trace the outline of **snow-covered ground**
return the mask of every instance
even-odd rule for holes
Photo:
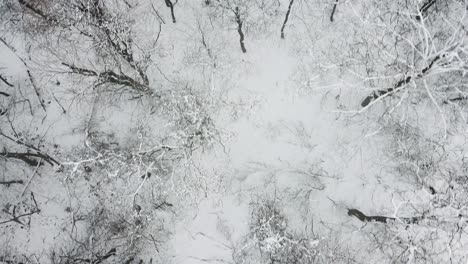
[[[303,229],[308,223],[324,221],[342,231],[343,237],[351,237],[353,229],[346,212],[346,205],[369,209],[376,208],[381,200],[389,197],[381,183],[375,176],[369,173],[372,169],[373,155],[372,138],[364,140],[358,127],[342,120],[323,101],[323,92],[319,90],[303,94],[293,78],[301,62],[291,51],[288,41],[276,42],[269,39],[252,43],[252,52],[244,57],[244,64],[239,66],[246,72],[229,94],[234,99],[245,102],[244,108],[248,109],[240,117],[233,120],[222,114],[217,121],[230,137],[223,145],[226,150],[208,154],[207,175],[223,175],[223,186],[208,192],[196,207],[178,221],[172,243],[175,263],[200,263],[208,261],[232,263],[232,255],[242,242],[242,237],[249,234],[250,204],[265,199],[277,199],[288,214],[292,228]],[[217,156],[226,162],[213,168]],[[318,223],[315,228],[321,228]]]
[[[457,218],[457,232],[462,229],[465,211],[462,198],[466,155],[463,104],[449,108],[444,94],[435,88],[437,99],[430,92],[431,76],[424,80],[425,89],[422,93],[414,81],[431,68],[413,74],[412,86],[400,94],[386,98],[373,94],[373,107],[362,106],[361,100],[380,87],[402,78],[398,72],[386,77],[387,63],[399,49],[379,53],[373,45],[383,45],[378,38],[359,39],[372,32],[374,24],[359,16],[368,6],[345,1],[341,2],[332,24],[328,13],[333,4],[322,1],[312,3],[296,0],[282,40],[279,34],[288,5],[295,1],[260,1],[251,6],[244,1],[236,1],[243,8],[246,54],[239,47],[239,25],[229,1],[214,1],[210,7],[196,1],[181,1],[174,6],[177,23],[172,23],[167,1],[119,1],[105,12],[120,12],[108,27],[117,27],[115,36],[101,28],[101,20],[78,20],[76,28],[61,25],[61,30],[33,32],[22,39],[20,27],[1,26],[5,36],[0,44],[0,75],[9,81],[0,82],[1,100],[0,124],[2,156],[0,182],[21,179],[22,183],[0,184],[0,263],[170,263],[181,264],[214,263],[262,263],[267,254],[312,255],[315,260],[303,263],[379,263],[383,260],[413,263],[435,259],[452,259],[452,251],[461,252],[462,236],[455,243],[449,235]],[[37,160],[43,165],[7,157],[9,153],[48,153]],[[422,244],[441,240],[429,249],[442,253],[427,256]],[[370,46],[365,62],[354,54],[364,55],[362,43]],[[119,74],[145,84],[128,85]],[[97,23],[94,28],[80,28],[82,21]],[[363,219],[352,213],[356,208],[367,214]],[[442,56],[423,58],[436,64]],[[128,15],[136,23],[123,24]],[[101,33],[108,36],[97,46]],[[133,58],[121,47],[130,47]],[[372,75],[374,70],[383,76],[366,77]],[[458,110],[462,118],[451,116]],[[467,98],[460,95],[453,103]],[[132,39],[124,40],[130,30]],[[97,34],[89,41],[87,34]]]

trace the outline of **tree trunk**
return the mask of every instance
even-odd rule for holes
[[[290,13],[292,8],[292,6],[294,2],[294,0],[290,0],[290,1],[287,12],[285,18],[285,19],[281,28],[281,37],[283,40],[285,36],[284,34],[284,30],[289,18]]]
[[[172,0],[165,0],[165,2],[166,6],[170,8],[172,20],[173,20],[173,23],[176,23],[176,18],[174,12],[174,4],[170,1]]]
[[[332,22],[334,22],[334,14],[335,14],[338,2],[338,0],[336,0],[331,13],[330,20]]]
[[[13,184],[23,184],[25,183],[21,180],[12,180],[10,181],[0,181],[0,185],[6,185],[8,187]]]
[[[429,8],[435,4],[436,0],[428,0],[428,1],[423,4],[423,5],[419,10],[419,11],[422,15],[424,18],[427,14],[427,12]],[[422,18],[418,15],[417,14],[416,18],[418,21]]]
[[[363,213],[357,209],[348,209],[348,214],[349,216],[353,216],[359,219],[360,221],[365,222],[378,222],[386,224],[387,223],[395,220],[397,219],[393,217],[379,216],[368,216]],[[425,218],[422,216],[420,217],[401,218],[397,218],[400,220],[408,224],[415,224]]]
[[[238,33],[240,37],[240,43],[241,49],[243,53],[246,53],[247,51],[245,47],[244,40],[244,34],[242,30],[243,21],[241,20],[239,8],[237,6],[235,9],[235,18],[238,25]]]

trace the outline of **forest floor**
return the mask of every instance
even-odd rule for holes
[[[339,231],[342,240],[346,240],[361,223],[350,219],[346,214],[346,206],[356,206],[365,210],[382,206],[373,196],[379,192],[379,199],[387,199],[384,185],[379,184],[379,179],[371,174],[372,168],[372,140],[362,140],[359,126],[342,120],[323,103],[323,93],[319,91],[302,93],[293,78],[301,62],[291,52],[287,42],[278,43],[258,42],[251,45],[252,49],[246,56],[244,65],[249,73],[228,95],[248,103],[247,110],[240,118],[232,121],[220,114],[218,124],[233,137],[224,144],[227,153],[215,150],[207,155],[206,173],[222,175],[224,180],[221,188],[211,189],[195,208],[178,220],[172,242],[174,263],[232,263],[233,252],[242,247],[242,238],[249,233],[250,204],[271,198],[283,206],[292,229],[302,230],[312,227],[314,232],[322,231],[321,220]],[[226,160],[225,164],[212,168],[218,158]]]
[[[247,43],[248,52],[243,55],[232,37],[238,38],[234,30],[223,36],[211,36],[215,58],[206,59],[199,41],[200,35],[187,14],[186,18],[189,22],[165,25],[168,35],[161,36],[161,57],[157,60],[169,74],[156,83],[167,90],[177,85],[172,79],[188,77],[189,83],[200,81],[193,86],[209,83],[199,72],[212,71],[212,77],[222,81],[212,81],[214,94],[221,97],[217,111],[209,114],[221,136],[219,142],[194,154],[193,161],[197,176],[187,174],[189,190],[192,201],[188,201],[169,189],[161,197],[167,198],[174,206],[169,223],[164,222],[168,237],[161,237],[161,252],[150,243],[138,257],[148,261],[158,255],[162,263],[190,264],[205,263],[235,263],[235,255],[245,247],[245,239],[251,232],[252,206],[272,200],[287,218],[290,231],[305,234],[316,234],[320,237],[332,237],[361,257],[369,257],[369,241],[359,229],[372,227],[347,214],[347,209],[357,208],[368,215],[391,215],[393,202],[398,202],[399,191],[404,191],[407,185],[391,176],[389,159],[383,152],[388,141],[374,128],[366,115],[354,115],[341,110],[347,106],[359,104],[362,93],[337,89],[321,89],[317,84],[332,87],[345,82],[335,75],[306,86],[300,73],[307,69],[306,59],[296,50],[294,34],[281,41],[278,36],[249,36]],[[123,147],[135,141],[135,128],[142,124],[147,125],[152,134],[164,134],[163,119],[153,115],[151,99],[138,101],[129,100],[121,105],[100,95],[89,101],[67,101],[67,114],[52,102],[46,117],[34,128],[25,117],[24,124],[39,134],[48,135],[58,147],[53,153],[66,162],[73,158],[65,155],[87,140],[87,128],[93,127],[104,135],[112,135],[109,143],[120,142]],[[41,174],[59,179],[53,182],[47,177],[37,176],[30,188],[36,194],[42,211],[41,221],[33,222],[31,230],[7,230],[11,237],[0,239],[12,247],[46,251],[61,242],[58,238],[74,218],[72,196],[83,198],[83,206],[92,208],[97,199],[93,196],[81,197],[80,181],[74,186],[63,184],[71,176],[44,170]],[[85,192],[102,194],[104,201],[112,200],[109,195],[119,194],[123,203],[115,206],[124,213],[133,212],[136,194],[143,184],[140,175],[128,175],[125,182],[115,183],[116,189],[110,184],[105,191],[90,189]],[[111,166],[106,175],[98,175],[96,186],[101,187],[100,179],[112,178],[118,174],[119,168]],[[216,71],[211,68],[211,62],[220,63]],[[0,58],[11,54],[0,49]],[[14,193],[20,192],[19,185],[10,189]],[[155,209],[156,218],[166,213]],[[189,64],[192,59],[201,69]],[[313,72],[307,72],[307,77],[315,76]],[[152,189],[147,183],[144,188]],[[62,87],[68,85],[62,80]],[[157,186],[154,176],[151,180]],[[25,69],[12,69],[21,72]],[[75,193],[69,193],[75,187]]]

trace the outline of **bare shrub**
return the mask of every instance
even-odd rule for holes
[[[353,263],[355,262],[351,253],[341,246],[332,238],[327,238],[312,234],[300,234],[292,232],[288,230],[288,224],[286,216],[281,212],[276,201],[272,200],[264,200],[260,202],[252,204],[250,230],[250,232],[243,242],[243,247],[234,254],[235,263],[269,263],[288,264],[295,263],[299,264],[314,263]]]

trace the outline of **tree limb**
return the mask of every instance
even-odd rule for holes
[[[390,96],[394,93],[401,90],[400,88],[403,88],[404,85],[408,84],[411,80],[420,78],[424,76],[424,74],[432,68],[435,62],[436,62],[441,58],[440,56],[436,56],[429,64],[428,66],[423,69],[422,69],[421,73],[420,73],[415,76],[408,76],[405,78],[401,80],[393,87],[388,88],[383,90],[379,90],[374,92],[365,98],[361,103],[361,105],[363,108],[368,106],[371,103],[376,100],[385,96]]]
[[[1,75],[0,76],[0,80],[4,82],[4,83],[10,87],[14,87],[12,86],[14,85],[9,82],[8,81],[6,78]]]

